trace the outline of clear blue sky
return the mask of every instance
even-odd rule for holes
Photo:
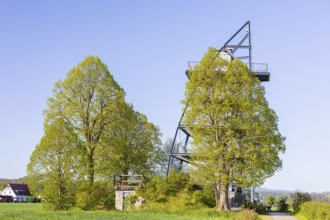
[[[148,116],[149,120],[159,126],[163,134],[163,139],[173,136],[183,107],[179,102],[183,98],[186,78],[184,73],[188,60],[199,60],[209,46],[219,47],[247,20],[251,21],[253,53],[253,62],[268,62],[271,73],[271,81],[265,84],[269,104],[278,113],[280,131],[287,139],[286,144],[287,150],[283,157],[283,169],[265,182],[264,187],[270,188],[321,192],[330,190],[330,146],[329,142],[330,132],[330,70],[330,0],[303,1],[299,0],[287,1],[282,0],[266,1],[227,1],[223,0],[205,1],[194,0],[188,1],[132,1],[106,1],[94,0],[46,1],[0,0],[0,150],[0,178],[18,178],[26,175],[25,170],[31,154],[43,134],[43,120],[42,111],[47,107],[46,101],[52,94],[54,83],[60,79],[64,79],[68,71],[89,55],[99,56],[106,63],[117,82],[125,89],[128,101],[134,104],[135,108]]]

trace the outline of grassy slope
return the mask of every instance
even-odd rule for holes
[[[108,211],[72,211],[58,212],[44,211],[40,204],[22,204],[4,203],[0,203],[0,220],[35,220],[39,219],[56,220],[94,220],[113,219],[138,220],[153,219],[157,220],[170,219],[187,220],[202,219],[231,219],[236,213],[219,213],[213,210],[194,210],[182,212],[169,213],[159,212],[151,212],[147,211],[141,212],[130,212]]]

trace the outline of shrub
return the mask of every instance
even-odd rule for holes
[[[146,202],[166,202],[167,198],[168,190],[168,186],[165,180],[162,176],[154,176],[146,183],[144,188],[137,191],[137,194],[140,195],[148,201]]]
[[[203,187],[199,186],[197,182],[192,181],[187,174],[172,169],[167,179],[161,176],[154,176],[146,182],[145,187],[137,191],[136,194],[140,196],[146,200],[146,206],[151,209],[156,210],[171,210],[178,209],[178,207],[193,206],[205,207],[206,206],[210,207],[214,207],[215,203],[213,191],[207,187]]]
[[[201,190],[197,190],[193,192],[191,198],[191,203],[194,204],[202,203],[203,202],[203,198],[204,196],[202,191]]]
[[[285,198],[287,197],[281,196],[276,200],[275,204],[276,203],[277,210],[281,212],[287,212],[288,210],[288,204],[286,202],[287,199]]]
[[[125,199],[124,203],[125,202],[124,208],[125,206],[125,210],[131,210],[135,209],[135,204],[136,200],[138,197],[139,196],[135,193],[134,193],[130,195]]]
[[[251,210],[245,210],[241,212],[238,215],[233,218],[233,220],[259,220],[260,218],[259,219],[258,215],[255,211]]]
[[[259,214],[267,214],[267,211],[265,206],[261,204],[259,205],[257,205],[248,200],[245,200],[244,203],[243,208],[248,211],[248,210],[253,211],[254,211]]]
[[[87,189],[83,184],[79,193],[77,193],[76,197],[77,207],[78,207],[84,210],[105,209],[110,209],[114,207],[115,199],[114,191],[113,190],[111,191],[109,186],[105,183],[95,182],[92,188],[92,190],[90,193]]]
[[[255,208],[255,204],[253,203],[249,200],[244,200],[243,208],[247,210],[254,210]]]
[[[298,212],[309,220],[330,220],[330,205],[329,203],[319,202],[304,202],[300,207],[300,212]]]
[[[275,202],[276,199],[274,195],[270,195],[266,197],[266,204],[269,206],[273,206]]]
[[[67,210],[73,207],[75,202],[74,192],[71,188],[71,190],[62,190],[65,192],[60,194],[56,193],[58,188],[56,185],[49,184],[47,185],[46,185],[43,191],[42,197],[42,201],[43,207],[47,210],[59,211],[60,210]]]
[[[168,179],[167,177],[168,190],[167,194],[170,195],[174,195],[179,192],[183,190],[188,188],[189,178],[190,177],[186,174],[182,172],[179,172],[174,169],[169,173]]]
[[[214,195],[213,191],[206,188],[205,188],[201,190],[196,190],[192,192],[191,197],[191,204],[196,205],[204,205],[208,207],[213,207],[215,206],[215,202]]]
[[[265,206],[261,204],[260,205],[256,205],[255,207],[255,211],[259,214],[267,214],[267,210]]]

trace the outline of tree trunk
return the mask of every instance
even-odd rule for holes
[[[218,183],[216,184],[215,197],[216,207],[219,207],[220,203],[220,183]]]
[[[129,156],[125,155],[123,159],[123,161],[122,174],[128,174],[130,165],[130,162],[127,157]]]
[[[88,181],[90,189],[90,191],[94,183],[94,160],[93,155],[94,151],[95,150],[91,149],[90,150],[88,153]]]
[[[217,183],[216,188],[216,202],[217,210],[220,211],[226,211],[230,210],[228,206],[228,184],[223,184]]]

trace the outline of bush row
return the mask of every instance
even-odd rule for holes
[[[307,218],[309,220],[330,220],[330,203],[318,202],[307,202],[303,204],[302,204],[300,208],[300,214]]]

